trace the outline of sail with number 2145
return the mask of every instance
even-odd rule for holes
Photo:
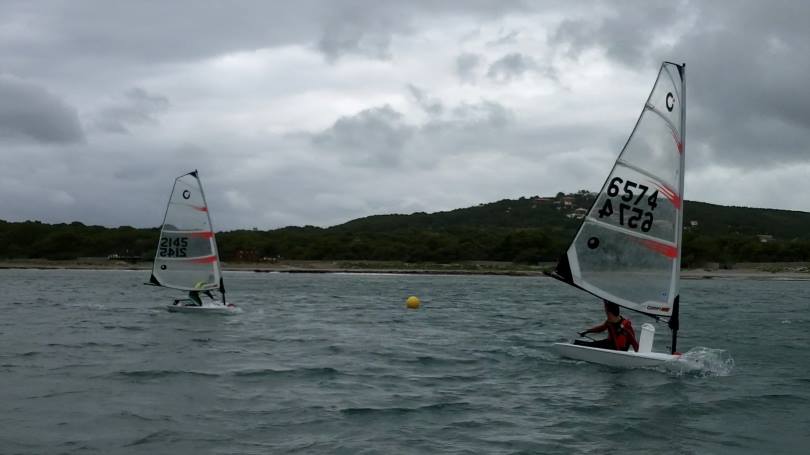
[[[216,242],[204,193],[196,170],[176,178],[164,217],[150,281],[151,284],[187,291],[203,291],[218,290],[224,295],[224,288]]]

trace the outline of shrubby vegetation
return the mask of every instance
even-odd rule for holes
[[[294,260],[381,260],[415,262],[449,262],[475,260],[510,261],[524,263],[555,261],[566,248],[581,222],[576,216],[575,208],[589,208],[593,201],[591,193],[583,191],[570,195],[559,194],[553,198],[525,198],[506,200],[445,212],[370,216],[328,228],[307,227],[289,227],[268,231],[242,230],[217,233],[221,256],[227,261]],[[810,213],[779,210],[730,207],[687,201],[683,258],[684,266],[693,267],[712,262],[728,265],[738,262],[810,261]],[[105,257],[113,254],[150,260],[154,255],[160,229],[139,229],[131,227],[108,228],[75,222],[68,224],[45,224],[35,221],[17,223],[0,221],[0,258],[74,259],[81,257]]]

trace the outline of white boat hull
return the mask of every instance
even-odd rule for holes
[[[219,304],[205,304],[202,306],[170,305],[166,307],[169,312],[202,314],[232,314],[237,312],[237,308],[234,306],[227,306]]]
[[[679,358],[679,354],[672,355],[670,354],[650,352],[638,353],[631,351],[619,351],[576,345],[569,343],[555,343],[553,347],[558,354],[564,357],[615,367],[630,368],[647,368],[660,366],[667,362],[675,360]]]

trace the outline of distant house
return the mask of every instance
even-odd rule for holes
[[[768,243],[774,240],[774,237],[771,235],[767,235],[761,234],[756,236],[758,237],[758,238],[761,243]]]
[[[237,250],[235,256],[238,261],[256,261],[260,258],[257,250]]]
[[[699,224],[697,220],[691,220],[689,223],[691,227],[698,227]]]
[[[123,255],[119,255],[118,253],[114,253],[107,256],[107,260],[114,261],[137,262],[141,261],[143,257],[139,256],[131,255],[127,254]]]
[[[566,196],[562,198],[562,205],[565,207],[572,207],[575,201],[574,197],[568,196]]]
[[[584,219],[587,214],[588,210],[583,208],[577,208],[572,212],[565,215],[568,219],[577,219],[579,220]]]

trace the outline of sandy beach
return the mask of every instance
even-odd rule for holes
[[[223,270],[262,273],[380,273],[405,274],[483,275],[538,276],[544,276],[543,271],[553,267],[555,263],[543,263],[536,265],[530,265],[488,261],[441,264],[435,263],[408,263],[391,261],[280,261],[275,263],[261,262],[223,262]],[[730,268],[720,268],[715,265],[703,268],[683,269],[681,275],[682,279],[745,279],[768,280],[810,280],[810,263],[739,263]],[[100,270],[151,270],[152,262],[130,262],[111,260],[104,258],[82,258],[74,260],[59,261],[39,259],[0,260],[0,269],[77,269]]]

